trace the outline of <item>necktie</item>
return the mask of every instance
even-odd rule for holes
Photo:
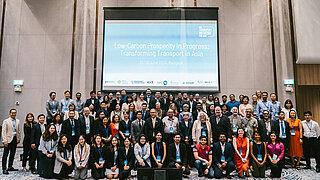
[[[139,121],[139,127],[140,131],[142,127],[141,122],[142,121]]]
[[[154,122],[152,122],[153,124],[153,129],[155,129],[155,119],[151,120]],[[153,136],[155,136],[155,132],[153,132]]]
[[[217,124],[219,124],[220,118],[217,118]]]
[[[283,122],[281,122],[281,126],[282,136],[284,133],[284,129]]]

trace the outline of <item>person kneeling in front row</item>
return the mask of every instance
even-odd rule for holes
[[[175,143],[170,144],[168,148],[168,156],[169,162],[168,166],[171,167],[175,167],[179,169],[181,168],[183,170],[183,174],[188,175],[190,174],[190,170],[187,165],[187,154],[186,145],[182,143],[180,143],[181,139],[180,133],[179,135],[178,133],[173,136],[174,142]]]
[[[209,178],[213,178],[213,170],[211,166],[212,164],[212,152],[210,148],[207,144],[207,140],[206,136],[201,135],[199,139],[200,139],[200,143],[195,146],[193,151],[195,159],[195,165],[198,171],[198,176],[201,177],[205,175],[206,176]]]
[[[220,133],[219,140],[219,142],[214,143],[213,148],[213,155],[214,173],[214,177],[219,179],[220,177],[221,179],[223,170],[226,170],[226,174],[228,179],[231,179],[230,173],[235,170],[235,166],[233,161],[232,160],[234,155],[234,151],[232,146],[230,143],[226,142],[226,136],[224,133]]]

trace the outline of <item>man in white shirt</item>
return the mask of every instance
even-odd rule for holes
[[[167,145],[173,143],[173,135],[176,133],[178,133],[179,122],[177,117],[173,116],[173,111],[174,110],[170,109],[168,111],[168,116],[164,117],[162,120],[164,128],[164,133],[165,137],[164,139]]]
[[[311,161],[310,163],[311,151],[315,152],[312,154],[314,154],[316,161],[316,171],[319,172],[320,172],[320,167],[319,148],[319,143],[318,139],[320,135],[320,131],[319,124],[316,122],[312,120],[312,114],[310,111],[306,111],[305,113],[304,111],[304,116],[305,120],[302,121],[303,135],[303,144],[304,156],[306,160],[306,165],[305,169],[311,169]]]
[[[20,142],[20,126],[19,122],[20,122],[16,117],[17,110],[12,108],[9,112],[10,117],[4,120],[2,126],[2,141],[4,145],[4,148],[2,160],[2,164],[3,174],[9,174],[8,170],[9,171],[16,171],[18,170],[13,168],[13,163],[15,155],[16,149],[17,144]],[[8,168],[7,170],[7,159],[10,152]]]

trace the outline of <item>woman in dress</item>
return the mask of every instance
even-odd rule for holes
[[[250,144],[250,154],[252,159],[253,173],[252,173],[255,178],[263,178],[265,177],[266,165],[267,155],[266,144],[261,139],[260,133],[257,131],[256,130],[253,134],[253,137],[254,141],[251,141]]]
[[[161,132],[157,132],[156,135],[156,141],[151,144],[151,152],[152,156],[151,161],[152,167],[156,168],[160,168],[164,167],[164,163],[166,158],[166,146],[165,142],[162,141],[162,134]]]
[[[240,177],[243,178],[245,174],[248,178],[249,176],[249,171],[248,173],[249,165],[249,140],[244,134],[244,129],[240,128],[238,128],[237,132],[237,136],[233,138],[233,146],[235,150],[235,154],[234,159],[235,157],[235,163],[237,171],[238,174],[239,172]]]
[[[98,133],[96,136],[95,134],[94,142],[91,148],[90,153],[90,158],[92,162],[91,171],[92,177],[95,179],[100,179],[105,178],[105,163],[107,159],[106,156],[106,149],[105,145],[101,142],[101,137]]]
[[[119,145],[118,140],[116,137],[112,137],[111,144],[107,149],[106,153],[107,159],[105,166],[106,164],[106,174],[108,179],[117,179],[119,174],[119,170],[118,166],[119,162]]]
[[[129,137],[126,137],[124,141],[124,146],[120,147],[119,150],[119,159],[120,171],[119,178],[121,179],[127,179],[131,171],[134,167],[135,160],[134,151],[132,146],[131,141]]]
[[[31,130],[32,126],[36,123],[34,120],[34,115],[32,113],[28,113],[26,116],[26,119],[24,125],[24,131],[23,148],[23,157],[22,162],[23,172],[26,172],[27,170],[26,168],[27,158],[29,155],[29,159],[30,159],[31,145]],[[29,167],[30,165],[30,161],[29,162]]]
[[[289,123],[290,131],[290,137],[288,154],[291,158],[292,164],[291,168],[297,168],[298,170],[302,169],[300,167],[300,161],[302,156],[303,158],[303,149],[302,142],[303,144],[302,135],[302,126],[301,121],[300,119],[296,119],[296,111],[294,110],[290,110],[289,115],[290,113],[290,119],[285,120]],[[294,159],[297,158],[297,161]]]
[[[276,133],[272,131],[269,135],[269,141],[266,143],[267,151],[268,158],[270,162],[269,163],[270,169],[271,167],[271,173],[270,175],[273,179],[273,177],[280,178],[283,166],[284,151],[284,146],[277,138]]]

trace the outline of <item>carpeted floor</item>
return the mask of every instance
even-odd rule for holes
[[[20,154],[22,154],[22,148],[18,148],[17,151],[15,160],[14,164],[14,168],[16,168],[20,170],[16,172],[8,172],[11,174],[7,175],[3,175],[2,172],[2,165],[0,162],[0,168],[1,170],[0,175],[0,179],[3,180],[10,180],[14,179],[27,180],[44,179],[36,175],[31,174],[31,172],[22,172],[22,163],[20,160]],[[289,168],[290,169],[284,169],[282,172],[282,178],[285,179],[303,180],[306,179],[320,179],[320,173],[316,173],[315,170],[315,162],[313,158],[312,161],[312,169],[310,170],[305,170],[303,169],[299,171],[298,170]],[[183,178],[186,179],[207,179],[203,177],[201,178],[200,178],[196,175],[198,175],[196,169],[192,169],[191,174],[188,178]],[[233,179],[239,179],[235,172],[233,172],[232,175]],[[0,161],[2,160],[3,148],[0,148]],[[267,176],[268,177],[265,179],[269,179],[270,170],[267,170],[266,174]],[[90,170],[89,172],[89,176],[91,180],[92,179],[90,174]],[[247,179],[257,179],[251,177]],[[137,179],[135,178],[130,178],[133,179]],[[71,178],[73,175],[72,173]]]

